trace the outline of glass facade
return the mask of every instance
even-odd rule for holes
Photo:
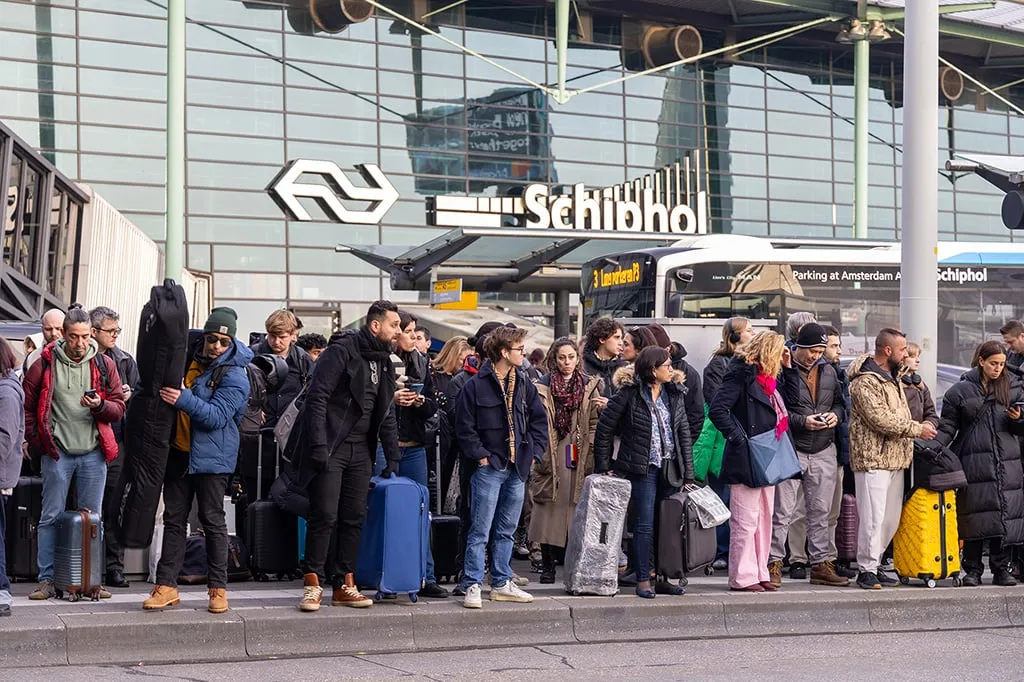
[[[573,98],[564,106],[499,69],[430,35],[411,34],[391,17],[378,16],[333,35],[297,33],[278,1],[190,0],[187,4],[187,265],[213,274],[215,302],[235,306],[253,329],[272,308],[339,305],[345,322],[359,315],[367,301],[383,296],[413,301],[413,292],[394,293],[374,267],[333,249],[338,243],[408,245],[423,243],[441,232],[425,226],[425,197],[443,193],[494,195],[531,182],[609,186],[643,175],[698,151],[704,156],[711,231],[794,237],[851,237],[853,216],[853,60],[850,46],[802,44],[795,38],[723,60],[636,78]],[[163,238],[166,70],[166,6],[164,0],[0,0],[0,118],[67,175],[89,184],[157,241]],[[330,159],[345,169],[357,163],[377,163],[402,195],[379,226],[337,225],[318,212],[315,222],[288,221],[264,190],[287,159]],[[432,17],[444,37],[484,54],[537,83],[554,84],[557,72],[551,8],[475,0]],[[876,47],[871,65],[869,238],[890,240],[899,238],[902,125],[900,59]],[[940,161],[955,152],[1023,153],[1024,118],[994,99],[982,100],[969,87],[961,98],[940,108]],[[1008,240],[999,217],[1000,193],[977,177],[938,173],[941,239]],[[591,43],[570,43],[568,76],[571,89],[603,83],[632,73],[623,66],[622,17],[594,15]],[[721,44],[724,35],[703,28],[705,49]],[[1010,87],[1003,94],[1015,101],[1021,93]]]

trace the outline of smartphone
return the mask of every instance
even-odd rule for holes
[[[424,383],[413,383],[408,385],[408,389],[416,393],[417,394],[422,395],[424,387]]]
[[[84,395],[87,397],[92,398],[97,396],[97,389],[90,389],[86,391],[85,391]]]
[[[1016,402],[1011,405],[1011,408],[1015,408],[1024,409],[1024,401],[1018,401],[1020,402]]]
[[[828,423],[828,419],[824,415],[818,414],[820,415],[815,415],[814,420],[818,422],[823,424],[827,424]]]

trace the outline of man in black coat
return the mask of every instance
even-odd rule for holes
[[[124,575],[124,550],[113,531],[118,513],[119,499],[116,492],[124,461],[124,419],[112,425],[118,448],[118,457],[107,464],[106,482],[104,496],[103,522],[110,532],[104,533],[106,585],[110,587],[126,588],[131,585]],[[116,345],[121,331],[118,313],[110,308],[101,306],[90,311],[92,334],[100,351],[114,361],[120,377],[126,404],[130,401],[132,395],[141,385],[139,372],[135,359],[128,353]]]
[[[784,367],[783,398],[787,408],[791,431],[803,475],[802,480],[787,480],[777,485],[769,570],[773,584],[781,584],[781,571],[791,519],[795,508],[799,504],[798,491],[803,486],[808,550],[812,584],[843,587],[849,585],[849,579],[837,574],[829,555],[830,539],[828,529],[828,520],[835,494],[838,464],[836,454],[835,429],[846,417],[842,387],[831,364],[822,359],[828,344],[827,331],[818,323],[808,323],[801,328],[794,343],[791,367]]]
[[[332,606],[370,607],[373,602],[359,593],[354,581],[361,531],[366,512],[367,496],[378,439],[383,447],[387,464],[382,476],[387,477],[399,467],[400,458],[393,402],[397,384],[390,362],[390,350],[401,329],[397,306],[389,301],[377,301],[369,307],[365,324],[356,332],[350,331],[335,335],[317,361],[306,396],[303,416],[307,439],[307,448],[299,465],[301,478],[309,481],[310,515],[308,519],[304,573],[304,592],[298,608],[303,611],[318,611],[323,592],[317,576],[324,571],[333,532],[335,549]]]
[[[262,428],[263,440],[263,472],[261,490],[257,491],[258,445],[256,438],[243,434],[240,463],[243,486],[251,501],[267,497],[275,477],[277,445],[274,439],[273,429],[282,414],[307,385],[313,370],[313,361],[307,352],[296,343],[298,321],[294,314],[285,309],[273,311],[265,321],[266,337],[249,347],[256,358],[262,355],[274,355],[287,362],[288,374],[278,384],[274,391],[267,394],[263,402],[264,423]]]

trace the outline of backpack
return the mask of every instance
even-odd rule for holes
[[[105,360],[110,360],[110,362],[116,365],[114,361],[102,353],[98,353],[90,360],[97,365],[99,372],[101,386],[105,391],[109,378],[109,368]],[[44,357],[40,356],[39,360],[44,374],[49,366],[49,362]]]
[[[248,400],[239,427],[241,435],[258,435],[263,425],[264,419],[263,413],[268,396],[276,386],[271,377],[283,367],[287,372],[286,362],[275,356],[263,355],[256,357],[244,368],[250,387]],[[221,364],[213,369],[209,383],[211,390],[215,390],[231,366]]]

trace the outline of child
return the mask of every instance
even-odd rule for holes
[[[904,369],[901,378],[904,385],[904,389],[913,419],[920,422],[927,421],[938,427],[939,419],[930,391],[917,372],[920,366],[921,347],[916,343],[910,342],[907,347],[907,356],[904,362]]]

